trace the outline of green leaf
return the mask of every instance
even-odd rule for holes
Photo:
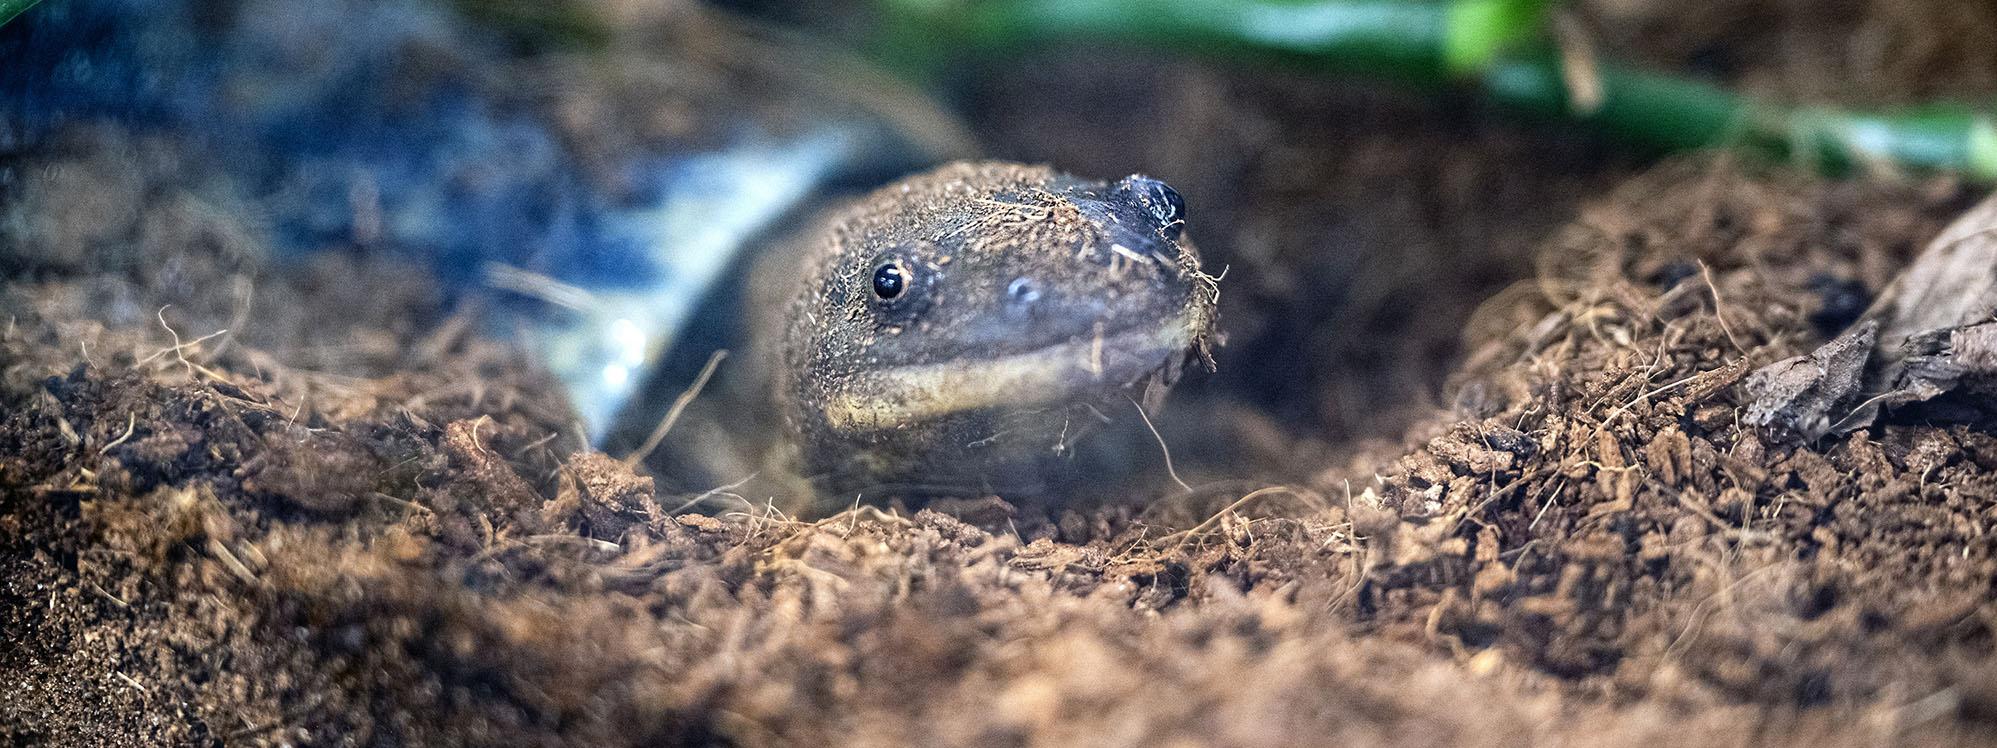
[[[1547,16],[1553,4],[1551,0],[1460,0],[1448,6],[1443,51],[1445,66],[1451,73],[1461,75],[1481,71],[1500,55],[1514,45],[1544,32]]]
[[[37,4],[40,0],[0,0],[0,26],[3,26],[31,7]]]

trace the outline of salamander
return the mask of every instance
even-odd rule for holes
[[[1132,418],[1132,406],[1155,407],[1188,361],[1211,365],[1219,279],[1205,272],[1186,229],[1185,201],[1166,183],[1143,175],[1097,182],[1042,167],[999,162],[957,162],[895,182],[834,211],[762,264],[775,298],[760,302],[751,329],[799,469],[830,497],[872,492],[932,494],[1034,492],[1086,434],[1113,418]]]

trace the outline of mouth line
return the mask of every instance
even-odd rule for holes
[[[1185,355],[1198,342],[1206,325],[1204,316],[1196,312],[1167,319],[1161,324],[1134,326],[997,357],[898,366],[859,374],[822,406],[827,425],[842,431],[888,430],[957,413],[999,408],[1028,408],[1056,404],[1082,391],[1098,391],[1135,384],[1170,365],[1174,357]]]

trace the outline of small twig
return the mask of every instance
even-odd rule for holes
[[[481,426],[491,419],[490,415],[481,415],[474,420],[469,429],[469,437],[475,451],[485,451],[485,447],[478,441],[478,431]]]
[[[100,448],[98,454],[103,455],[108,453],[108,451],[122,444],[131,438],[134,434],[136,419],[136,412],[128,414],[128,426],[120,437]]]
[[[1702,276],[1713,298],[1715,306],[1714,315],[1723,332],[1733,346],[1742,354],[1748,353],[1747,349],[1741,344],[1727,323],[1724,311],[1724,302],[1714,281],[1709,267],[1701,260],[1699,265]]]
[[[577,535],[555,534],[538,534],[525,537],[528,542],[538,544],[579,544],[591,549],[606,552],[619,552],[623,551],[623,546],[613,542]]]
[[[1675,657],[1680,650],[1681,645],[1687,645],[1687,641],[1695,641],[1698,634],[1702,632],[1705,621],[1711,616],[1707,611],[1708,604],[1724,596],[1731,596],[1733,591],[1758,576],[1774,569],[1791,567],[1791,562],[1777,562],[1751,569],[1725,584],[1718,590],[1702,599],[1697,603],[1686,617],[1685,627],[1664,650],[1664,657],[1669,658]]]
[[[716,487],[704,492],[666,512],[668,516],[675,515],[701,503],[710,498],[717,496],[727,496],[746,501],[739,494],[733,493],[733,490],[755,479],[759,474],[753,473],[746,477],[736,482]]]
[[[246,276],[236,276],[234,284],[239,299],[236,312],[224,332],[241,329],[247,324],[254,297],[254,282]],[[235,336],[232,334],[222,340],[210,354],[211,358],[221,356],[235,340]]]
[[[845,513],[814,522],[813,526],[823,527],[841,520],[842,516],[847,523],[843,537],[850,536],[857,528],[857,523],[863,518],[868,521],[883,524],[912,526],[914,522],[873,505],[861,504],[856,500]]]
[[[233,384],[227,377],[207,367],[190,361],[184,353],[186,349],[229,332],[226,328],[200,337],[191,341],[182,342],[177,332],[167,322],[164,317],[164,311],[172,305],[164,305],[155,313],[162,327],[167,331],[174,341],[174,345],[163,349],[137,362],[137,365],[144,365],[170,352],[175,354],[177,360],[187,371],[190,377],[198,374],[219,382]]]
[[[94,582],[90,582],[89,585],[92,591],[109,600],[116,604],[122,608],[129,608],[130,606],[128,602],[110,593]]]
[[[557,280],[551,276],[496,262],[486,262],[481,268],[483,278],[488,285],[494,288],[512,292],[552,305],[576,311],[586,311],[601,306],[596,295],[585,288]]]
[[[369,496],[378,500],[385,501],[405,508],[417,510],[425,514],[434,515],[435,511],[422,504],[390,495],[382,492],[370,492]]]
[[[635,466],[645,461],[665,438],[685,410],[704,388],[728,353],[725,348],[714,352],[691,385],[677,397],[670,409],[641,446],[622,461],[628,466]]]
[[[187,348],[227,333],[227,329],[219,330],[191,341],[183,342],[177,332],[164,318],[164,312],[172,305],[168,304],[161,307],[156,313],[156,317],[164,330],[170,335],[174,344],[158,351],[138,361],[136,365],[144,365],[163,356],[168,353],[174,353],[182,364],[189,366],[192,374],[192,366],[182,352]]]
[[[112,671],[115,676],[122,680],[140,693],[149,695],[149,690],[144,687],[140,682],[120,671]]]
[[[52,393],[45,387],[39,394],[49,408],[47,415],[55,421],[59,434],[66,444],[72,447],[83,445],[83,439],[75,430],[64,415],[64,404]]]
[[[1141,405],[1133,398],[1126,396],[1131,402],[1145,424],[1160,446],[1167,472],[1171,479],[1180,486],[1185,493],[1193,493],[1194,489],[1186,482],[1182,480],[1176,471],[1168,444],[1154,425]]]
[[[1251,501],[1263,496],[1281,493],[1304,498],[1314,496],[1315,492],[1290,486],[1280,485],[1264,487],[1248,493],[1192,528],[1160,537],[1157,542],[1162,543],[1176,538],[1182,543],[1205,530],[1220,519]]]
[[[1567,479],[1563,477],[1558,485],[1553,491],[1552,495],[1537,513],[1527,529],[1529,532],[1535,529],[1548,510],[1556,504],[1560,491],[1564,489]]]
[[[220,541],[212,537],[206,542],[207,549],[210,553],[223,563],[224,567],[248,584],[257,585],[261,582],[246,565]]]
[[[1600,432],[1638,404],[1657,396],[1693,382],[1707,372],[1699,372],[1694,374],[1639,394],[1621,405],[1607,416],[1596,426],[1595,435],[1599,436]]]
[[[527,444],[518,449],[513,456],[517,460],[523,455],[536,448],[544,445],[559,437],[560,431],[551,431],[545,436]]]

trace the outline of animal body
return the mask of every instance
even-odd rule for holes
[[[1218,290],[1185,232],[1185,205],[1171,186],[1141,175],[1096,182],[1043,167],[997,162],[958,162],[901,180],[828,212],[805,230],[772,246],[750,279],[745,400],[763,399],[785,439],[763,469],[796,470],[824,499],[848,502],[862,496],[1036,493],[1069,459],[1076,442],[1112,419],[1137,420],[1136,407],[1155,407],[1188,360],[1209,363]],[[746,425],[741,406],[723,406],[708,418]]]

